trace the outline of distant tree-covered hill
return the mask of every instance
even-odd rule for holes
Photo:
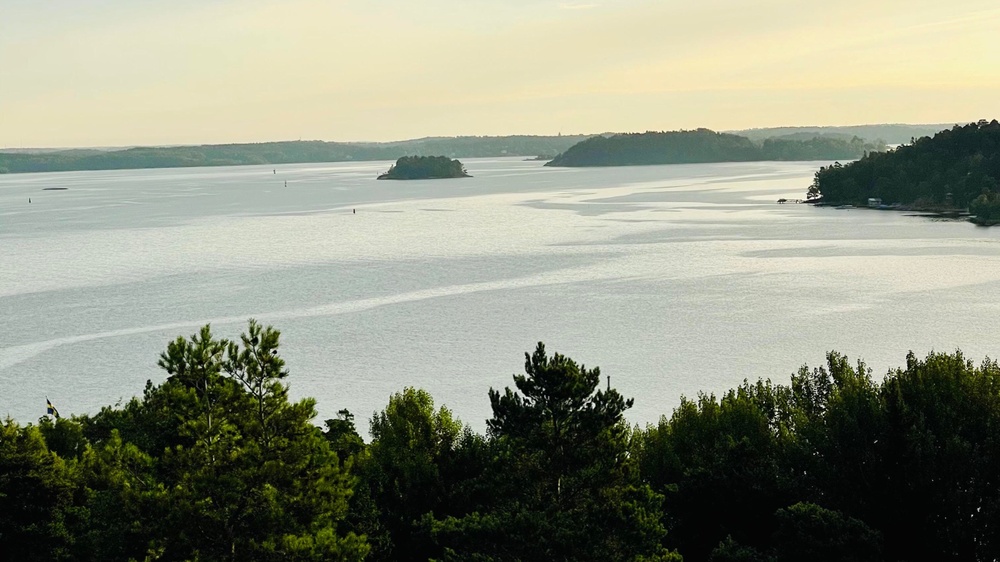
[[[848,138],[822,135],[804,139],[783,137],[769,138],[762,141],[761,146],[763,160],[780,160],[784,161],[803,160],[850,160],[862,157],[867,153],[885,151],[888,147],[880,141],[868,142],[856,136]]]
[[[441,137],[382,143],[346,143],[315,141],[299,141],[240,144],[165,147],[139,147],[120,150],[75,150],[35,152],[0,152],[0,169],[10,173],[149,168],[248,165],[354,161],[393,160],[406,155],[464,157],[535,156],[541,155],[554,156],[587,137],[582,135],[566,136]]]
[[[756,143],[745,137],[703,129],[687,131],[655,132],[619,134],[607,137],[592,137],[573,146],[545,165],[552,166],[612,166],[778,160],[843,160],[859,158],[867,151],[885,149],[885,144],[867,143],[855,136],[848,140],[834,137],[816,137],[803,140],[769,139]]]
[[[734,133],[742,136],[746,136],[752,140],[761,141],[768,139],[803,141],[811,140],[817,138],[832,138],[844,140],[850,140],[856,136],[851,134],[836,132],[818,132],[800,131],[798,132],[762,137],[753,136],[742,133]]]
[[[632,133],[617,134],[609,137],[599,136],[582,141],[550,161],[546,166],[619,166],[734,161],[749,161],[757,159],[759,150],[749,139],[731,134],[719,133],[706,129],[687,131]]]
[[[996,198],[1000,176],[1000,122],[983,120],[976,123],[953,127],[884,153],[871,153],[859,160],[845,165],[836,164],[821,168],[816,174],[808,195],[811,199],[821,198],[824,202],[848,204],[865,204],[868,198],[880,198],[885,204],[896,203],[929,207],[934,206],[965,208],[981,196]]]
[[[379,175],[377,179],[400,180],[425,179],[437,179],[470,177],[461,162],[444,156],[405,156],[398,159],[394,165],[384,174]]]
[[[870,142],[874,142],[880,140],[892,145],[908,143],[917,138],[932,135],[941,130],[953,126],[953,122],[946,124],[885,124],[842,126],[815,126],[758,128],[741,130],[727,131],[757,141],[778,137],[800,140],[817,136],[838,136],[845,139],[849,139],[855,136]]]

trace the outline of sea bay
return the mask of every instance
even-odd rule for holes
[[[251,316],[281,329],[293,397],[315,396],[321,420],[347,407],[363,421],[406,385],[424,388],[478,430],[489,413],[487,389],[508,386],[537,340],[611,376],[612,384],[637,401],[627,418],[642,425],[670,412],[682,395],[724,391],[746,378],[768,377],[781,383],[804,362],[817,367],[829,349],[865,359],[878,376],[904,362],[906,352],[963,350],[973,359],[997,355],[997,290],[1000,286],[1000,231],[888,212],[774,203],[779,198],[802,198],[820,162],[773,162],[605,168],[554,169],[516,159],[465,160],[473,179],[375,182],[386,162],[0,175],[0,413],[27,422],[43,415],[46,395],[65,413],[89,413],[141,392],[146,380],[163,381],[155,360],[168,341],[210,322],[219,336],[236,337]]]

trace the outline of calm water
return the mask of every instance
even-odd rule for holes
[[[818,163],[754,163],[591,169],[547,169],[535,161],[467,160],[473,179],[412,182],[375,182],[388,163],[219,168],[65,173],[0,176],[0,412],[27,423],[43,414],[46,395],[66,414],[90,412],[141,392],[146,379],[163,380],[155,361],[169,340],[210,322],[219,336],[235,337],[251,316],[281,328],[293,395],[317,397],[321,419],[346,406],[364,421],[406,385],[424,388],[479,430],[489,413],[488,388],[508,385],[537,340],[611,376],[613,385],[637,400],[629,419],[641,425],[671,411],[682,395],[722,391],[747,378],[767,377],[783,382],[802,364],[819,365],[830,348],[864,359],[879,373],[903,363],[906,352],[962,349],[975,359],[998,354],[997,330],[1000,319],[1000,230],[861,209],[839,210],[775,204],[777,197],[801,198]]]

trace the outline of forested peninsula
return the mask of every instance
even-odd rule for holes
[[[623,415],[634,403],[607,384],[601,372],[539,346],[524,356],[524,373],[513,377],[512,387],[484,392],[492,413],[480,435],[422,390],[404,387],[368,420],[370,441],[363,441],[351,413],[344,410],[317,428],[315,399],[289,400],[290,372],[280,354],[280,332],[253,321],[234,342],[219,338],[208,328],[168,343],[158,362],[167,376],[161,384],[148,383],[141,396],[90,415],[59,417],[54,404],[38,424],[0,423],[0,552],[9,560],[396,561],[655,561],[736,562],[992,560],[1000,550],[1000,431],[1000,366],[993,360],[975,364],[959,352],[906,357],[905,365],[877,378],[865,365],[832,351],[821,368],[802,367],[786,384],[750,380],[727,392],[686,398],[656,424],[631,428]]]
[[[896,204],[923,209],[968,209],[981,222],[992,223],[1000,219],[1000,122],[983,120],[941,131],[931,137],[922,137],[888,152],[872,152],[857,161],[842,165],[838,163],[820,168],[806,194],[811,201],[832,204],[866,205],[869,198],[879,199],[886,205]]]
[[[843,160],[859,158],[869,151],[885,150],[884,142],[867,142],[858,137],[844,138],[818,135],[807,138],[769,138],[756,142],[742,136],[705,129],[685,131],[631,133],[592,137],[576,144],[546,164],[550,166],[582,167],[587,166],[615,166],[783,160]]]
[[[251,165],[356,161],[391,160],[408,155],[426,156],[445,155],[451,157],[554,156],[588,136],[582,135],[559,136],[445,137],[437,137],[385,143],[346,143],[315,141],[299,141],[239,144],[164,147],[140,147],[117,150],[78,149],[61,151],[0,151],[0,173],[47,172],[65,171]]]
[[[378,176],[378,180],[407,180],[461,178],[470,176],[460,161],[443,156],[406,156],[398,159],[394,165],[386,172]]]

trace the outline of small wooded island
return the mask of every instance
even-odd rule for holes
[[[386,172],[378,176],[378,180],[387,180],[437,179],[471,177],[467,172],[460,161],[443,156],[405,156],[398,159],[394,165]]]
[[[1000,125],[997,120],[981,121],[944,130],[931,137],[923,137],[890,151],[869,153],[859,160],[843,165],[839,163],[819,168],[806,196],[811,202],[833,205],[868,206],[871,201],[881,201],[886,206],[914,210],[925,210],[956,214],[968,209],[972,222],[984,225],[1000,224]]]
[[[581,141],[553,159],[545,165],[569,167],[653,165],[695,163],[766,161],[770,160],[789,161],[854,159],[862,157],[866,152],[886,149],[883,142],[870,143],[858,137],[845,138],[819,135],[804,139],[797,136],[793,138],[775,137],[758,142],[742,136],[701,128],[696,130],[616,134],[611,136],[597,136]]]

